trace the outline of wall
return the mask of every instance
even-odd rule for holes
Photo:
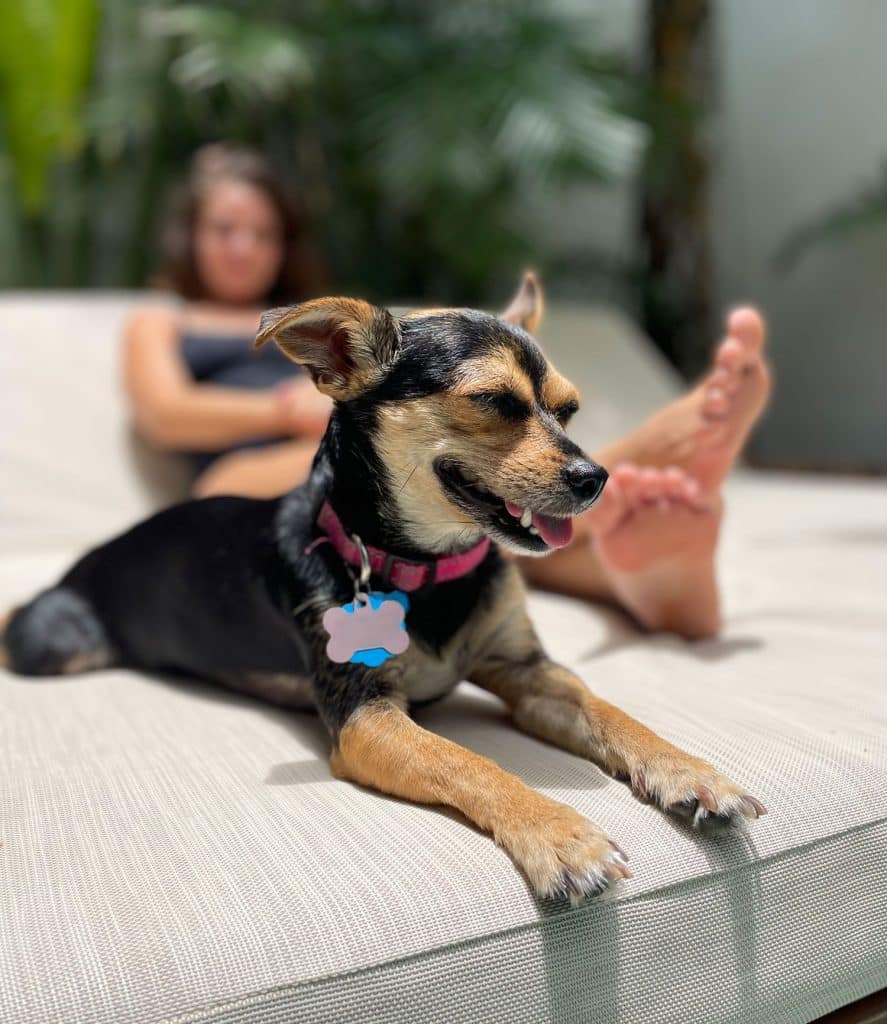
[[[777,381],[774,401],[752,444],[752,454],[774,464],[887,471],[887,223],[848,242],[812,250],[790,274],[778,274],[772,264],[773,254],[790,231],[887,172],[887,3],[871,0],[712,0],[720,79],[713,101],[717,114],[711,127],[713,251],[716,259],[717,298],[723,308],[746,298],[761,305],[772,324],[771,353]],[[636,221],[632,189],[583,190],[546,210],[547,230],[578,274],[570,295],[620,301],[618,291],[608,295],[582,265],[589,249],[620,263],[630,258]],[[603,37],[614,46],[640,54],[646,4],[636,0],[613,6],[594,0],[602,18]]]
[[[754,454],[773,462],[887,469],[887,224],[842,243],[812,250],[790,274],[779,276],[770,263],[773,252],[789,231],[883,174],[887,157],[887,63],[884,58],[887,35],[887,5],[873,0],[783,0],[778,5],[764,0],[731,0],[716,4],[722,65],[720,96],[721,117],[713,147],[718,159],[714,205],[719,291],[724,304],[747,297],[763,305],[772,325],[771,349],[777,380],[776,400],[754,444]]]

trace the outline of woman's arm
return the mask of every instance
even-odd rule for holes
[[[285,409],[272,392],[241,390],[194,383],[180,352],[180,331],[174,314],[165,309],[146,309],[133,313],[124,332],[123,377],[136,426],[147,439],[159,447],[195,451],[214,451],[248,438],[281,436],[293,432]]]

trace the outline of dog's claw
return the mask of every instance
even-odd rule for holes
[[[760,801],[746,793],[743,798],[743,811],[749,817],[757,818],[767,813],[767,809]]]
[[[649,794],[646,785],[646,778],[643,771],[638,771],[635,776],[635,788],[638,796],[644,800],[649,800]]]
[[[713,793],[707,786],[699,786],[696,791],[696,796],[700,804],[712,813],[716,813],[718,809],[718,805]]]
[[[628,854],[613,840],[609,840],[610,844],[621,856],[626,862],[630,859]]]

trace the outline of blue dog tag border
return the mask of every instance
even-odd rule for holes
[[[361,664],[371,667],[377,667],[394,656],[383,647],[355,651],[348,663]],[[393,600],[400,604],[404,610],[404,618],[409,611],[410,605],[409,598],[406,593],[399,591],[384,592],[378,591],[370,591],[368,595],[370,606],[375,611],[386,601]],[[358,606],[357,597],[353,601],[341,606],[346,613],[353,614]],[[406,629],[405,620],[401,625],[401,629]]]

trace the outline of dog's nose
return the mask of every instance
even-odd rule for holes
[[[591,461],[577,460],[568,465],[563,471],[564,478],[575,496],[580,499],[596,499],[600,494],[608,478],[608,473],[604,468]]]

